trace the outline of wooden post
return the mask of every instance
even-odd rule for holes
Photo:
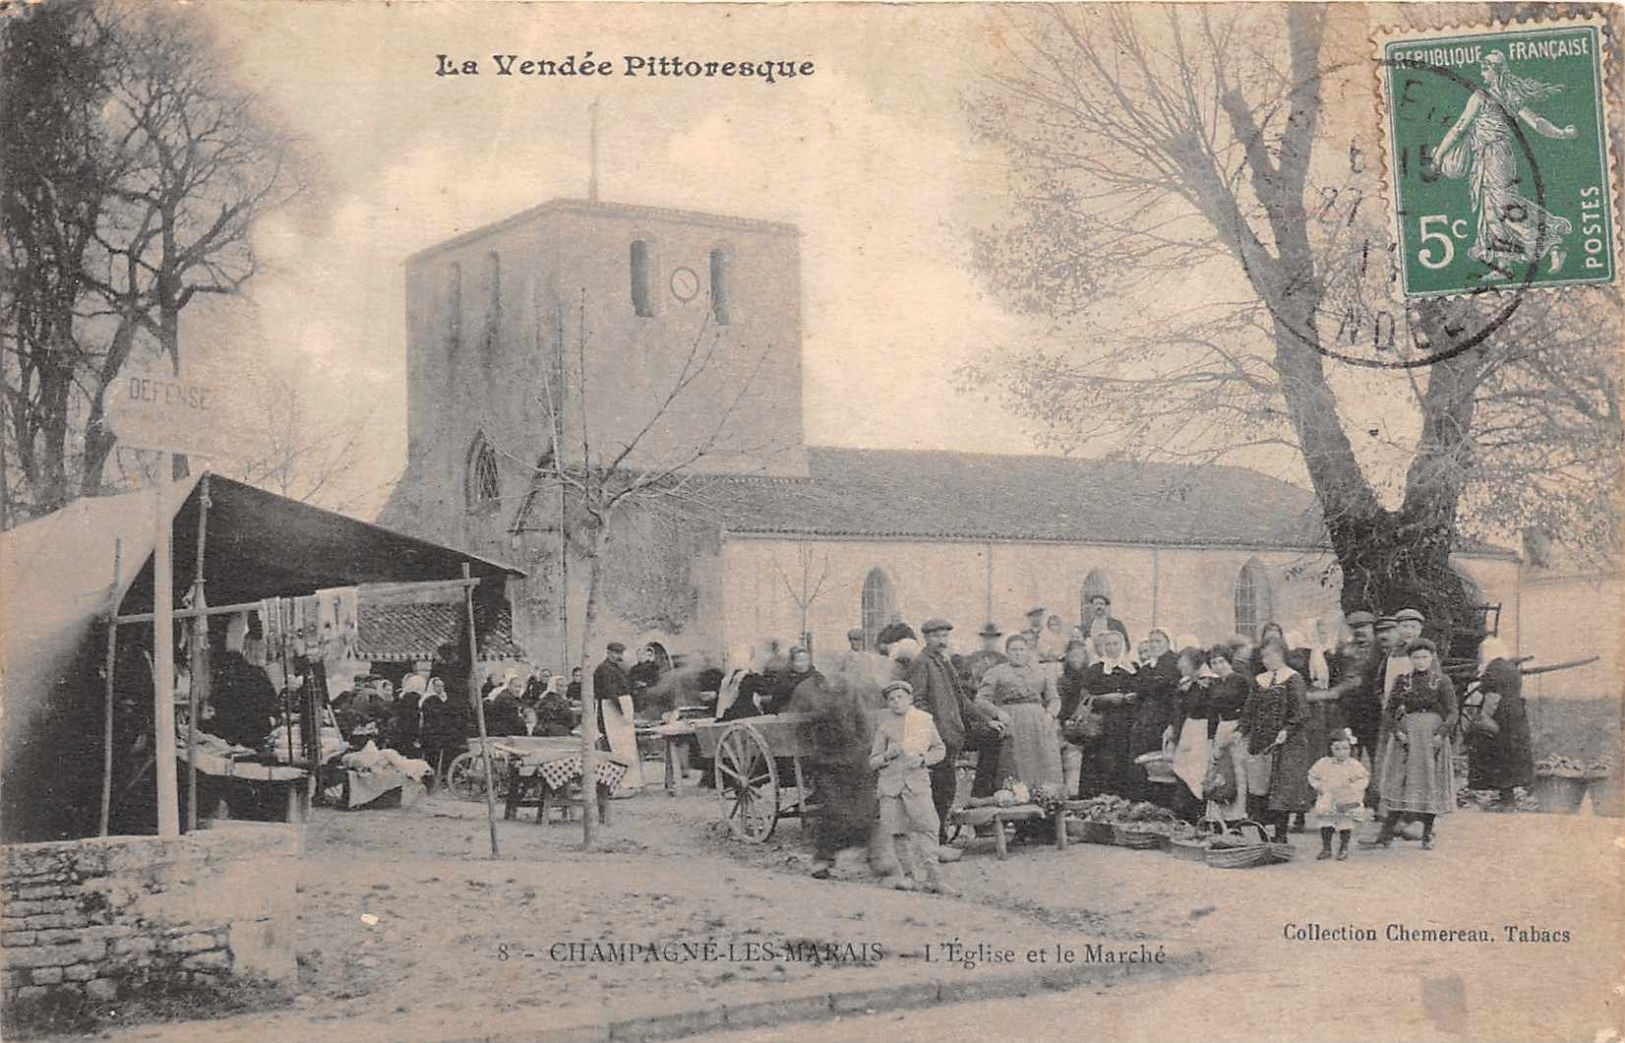
[[[468,694],[474,706],[485,779],[485,798],[487,809],[491,857],[495,859],[499,857],[492,764],[492,753],[489,747],[483,704],[483,697],[479,691],[477,676],[478,666],[478,648],[472,591],[474,585],[464,582],[466,620],[468,631],[468,648],[470,659],[468,674]],[[470,566],[465,561],[462,567],[464,581],[470,580]]]
[[[114,731],[113,722],[115,698],[116,647],[118,624],[116,620],[121,572],[122,540],[116,537],[112,587],[109,601],[107,646],[104,666],[105,680],[105,698],[103,740],[103,767],[98,836],[107,836],[109,830]]]
[[[197,767],[198,717],[204,697],[210,694],[211,672],[208,619],[205,614],[194,617],[191,661],[191,681],[188,696],[187,767],[187,832],[195,832],[197,828]],[[203,611],[207,608],[204,580],[208,510],[210,506],[209,491],[209,477],[206,473],[201,479],[193,585],[192,609]]]
[[[179,823],[174,715],[174,670],[172,520],[166,500],[166,489],[172,482],[172,452],[158,452],[154,505],[154,576],[154,748],[157,795],[157,830],[160,837],[179,836]]]

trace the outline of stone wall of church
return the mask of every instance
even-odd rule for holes
[[[801,610],[787,591],[801,587],[803,575],[823,579],[822,593],[808,608],[808,627],[821,650],[844,649],[846,630],[861,625],[864,584],[873,569],[885,570],[897,617],[917,626],[924,618],[938,614],[956,623],[955,647],[973,648],[975,630],[991,618],[1007,632],[1023,626],[1026,610],[1040,604],[1072,625],[1080,621],[1083,590],[1104,586],[1112,600],[1112,611],[1138,640],[1154,625],[1212,643],[1235,632],[1237,580],[1246,564],[1263,570],[1270,598],[1259,610],[1291,627],[1336,610],[1338,589],[1327,553],[1237,548],[1164,548],[966,541],[797,540],[730,537],[723,549],[724,637],[731,648],[770,638],[794,639],[801,629]]]

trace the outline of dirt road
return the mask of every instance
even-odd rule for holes
[[[1213,973],[1043,997],[910,1012],[906,1016],[748,1034],[750,1038],[1067,1038],[1074,1018],[1085,1017],[1089,1036],[1263,1038],[1359,1036],[1597,1038],[1620,1019],[1621,923],[1584,911],[1621,908],[1620,819],[1463,813],[1444,819],[1437,851],[1406,844],[1341,863],[1313,861],[1314,838],[1299,837],[1300,861],[1253,871],[1219,871],[1157,853],[1091,846],[1016,848],[1004,863],[979,847],[949,870],[963,897],[950,899],[881,890],[854,864],[832,883],[810,880],[797,824],[786,824],[771,844],[746,848],[719,832],[713,800],[702,790],[673,800],[657,793],[617,803],[603,853],[578,852],[579,826],[502,823],[503,859],[489,860],[481,805],[441,801],[402,811],[318,814],[309,826],[300,882],[299,985],[287,1007],[229,1019],[113,1028],[104,1038],[141,1041],[283,1039],[327,1041],[533,1038],[544,1029],[934,980],[950,998],[975,981],[1052,969],[1070,951],[1074,962],[1155,951],[1205,962]],[[1412,933],[1444,929],[1484,931],[1491,941],[1390,941],[1390,923]],[[1296,941],[1316,928],[1375,931],[1375,941]],[[1507,941],[1506,928],[1569,933],[1566,941]],[[980,955],[953,962],[952,941]]]

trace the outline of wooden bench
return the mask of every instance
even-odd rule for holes
[[[1036,804],[1018,804],[1006,806],[983,806],[955,809],[950,814],[950,822],[973,828],[990,824],[995,826],[994,835],[997,859],[1003,860],[1007,857],[1008,847],[1005,832],[1005,824],[1045,818],[1047,813]]]

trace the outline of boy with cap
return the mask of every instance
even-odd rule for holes
[[[947,893],[938,868],[937,845],[940,822],[931,798],[929,767],[942,762],[947,752],[931,716],[913,705],[914,692],[909,682],[899,680],[888,683],[883,690],[888,710],[877,725],[868,763],[876,771],[882,830],[894,840],[905,873],[894,884],[901,891],[922,886],[930,892]]]

